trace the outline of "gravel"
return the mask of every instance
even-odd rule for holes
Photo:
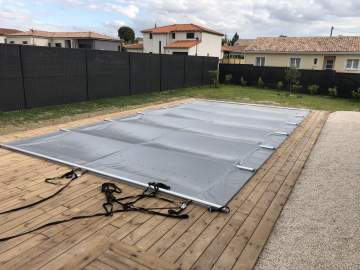
[[[317,142],[283,210],[255,267],[256,270],[293,269],[324,269],[328,270],[335,269],[360,269],[360,112],[336,112],[331,114],[321,133]]]

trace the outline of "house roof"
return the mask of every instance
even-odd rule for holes
[[[191,24],[176,24],[159,27],[148,29],[142,30],[142,33],[146,33],[161,34],[175,32],[186,32],[190,31],[203,32],[209,33],[217,35],[223,36],[223,34],[205,27],[190,23]]]
[[[6,35],[14,33],[18,33],[22,31],[16,29],[0,28],[0,35]]]
[[[248,46],[245,50],[247,52],[262,52],[266,53],[277,52],[281,53],[288,52],[333,52],[360,52],[360,36],[339,36],[335,37],[264,37],[258,38]]]
[[[201,43],[201,41],[195,40],[178,40],[176,41],[175,41],[166,46],[163,47],[166,48],[171,49],[182,48],[190,48],[195,46],[200,43]]]
[[[115,40],[119,40],[113,37],[101,34],[94,32],[52,32],[36,30],[32,30],[28,31],[10,34],[7,36],[34,36],[38,37],[57,38],[68,38],[87,39],[110,40],[112,41]]]
[[[129,49],[143,49],[143,44],[141,43],[136,43],[132,44],[127,44],[123,45],[124,48]]]
[[[241,46],[234,45],[234,46],[225,45],[223,46],[222,47],[222,51],[225,52],[234,52],[243,53],[248,46],[247,45]]]

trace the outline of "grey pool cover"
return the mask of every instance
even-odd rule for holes
[[[172,107],[146,111],[129,117],[109,120],[90,125],[69,130],[63,130],[39,137],[7,143],[5,147],[84,169],[145,187],[150,182],[160,182],[169,185],[172,189],[165,192],[209,206],[219,208],[226,205],[256,171],[296,127],[309,112],[305,110],[250,105],[211,101],[198,100]]]

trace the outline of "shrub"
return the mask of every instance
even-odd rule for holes
[[[338,94],[336,85],[335,87],[332,87],[328,88],[328,92],[329,96],[336,97]]]
[[[224,79],[225,83],[226,84],[230,84],[232,80],[232,74],[226,74]]]
[[[257,82],[257,86],[260,88],[264,88],[265,84],[261,77],[259,77]]]
[[[245,77],[241,76],[240,83],[242,86],[247,86],[247,81],[243,78]]]
[[[292,85],[292,90],[295,92],[300,92],[303,88],[304,87],[300,84],[298,83],[300,82],[296,82],[296,83]]]
[[[292,92],[293,88],[294,85],[299,83],[298,78],[300,78],[301,74],[300,71],[295,68],[289,68],[285,70],[285,75],[284,79],[285,79],[289,87],[289,91]]]
[[[314,84],[313,85],[309,85],[308,88],[308,92],[312,95],[316,95],[318,93],[319,87],[318,85]]]
[[[278,90],[283,90],[284,86],[284,85],[282,81],[278,81],[276,87]]]
[[[360,88],[356,89],[358,90],[353,90],[352,92],[352,96],[355,100],[359,101],[360,99]]]
[[[218,84],[219,72],[218,70],[211,70],[209,71],[208,71],[210,78],[211,82],[212,82],[214,87],[217,88],[219,83]]]

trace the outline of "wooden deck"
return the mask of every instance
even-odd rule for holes
[[[89,270],[142,269],[252,269],[255,264],[280,213],[328,116],[327,112],[312,112],[234,198],[230,203],[231,212],[227,214],[209,212],[203,207],[193,204],[188,207],[190,219],[180,220],[134,212],[118,214],[111,217],[101,217],[52,226],[31,234],[0,243],[0,269],[85,269]],[[24,231],[48,222],[82,214],[88,214],[102,211],[103,196],[99,188],[102,182],[109,180],[90,174],[86,174],[72,183],[69,188],[56,197],[36,207],[0,216],[0,238]],[[64,166],[21,154],[0,149],[0,212],[35,201],[56,191],[60,187],[44,183],[44,178],[57,176],[70,169]],[[0,137],[0,141],[4,141],[41,134],[64,127],[69,127],[91,123],[106,118],[133,113],[129,112],[81,120],[67,124],[44,128]],[[121,183],[124,194],[137,194],[141,190]],[[143,205],[163,206],[165,202],[147,198]]]

